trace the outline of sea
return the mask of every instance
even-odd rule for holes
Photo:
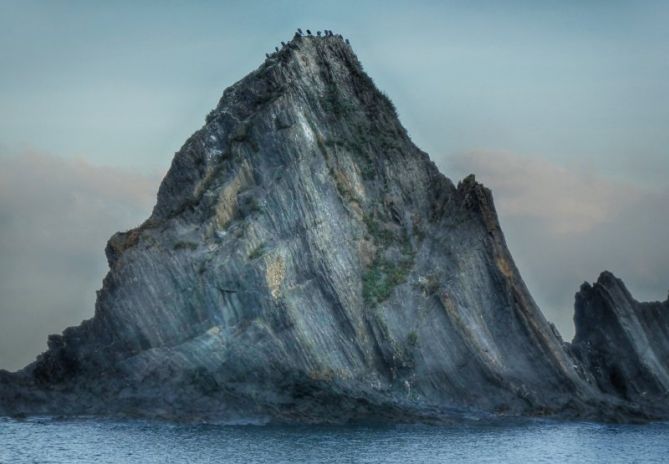
[[[417,425],[367,426],[294,426],[186,424],[135,420],[65,419],[40,417],[23,419],[0,418],[0,463],[84,463],[88,464],[123,463],[237,463],[242,464],[265,463],[371,463],[397,464],[418,463],[580,463],[669,463],[669,423],[630,425],[545,421],[470,423],[454,426]]]

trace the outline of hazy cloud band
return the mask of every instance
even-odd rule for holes
[[[0,368],[13,369],[22,367],[33,360],[35,356],[46,348],[46,336],[51,333],[60,333],[66,326],[75,325],[92,316],[94,308],[95,290],[99,288],[107,267],[104,252],[105,241],[115,232],[137,225],[147,217],[154,201],[159,179],[138,175],[122,169],[95,166],[80,160],[67,160],[41,154],[32,153],[17,157],[0,157]]]
[[[106,241],[114,232],[138,225],[148,216],[155,199],[159,178],[140,175],[123,169],[96,166],[81,160],[66,160],[42,154],[31,153],[18,157],[0,158],[0,363],[0,368],[17,369],[32,361],[37,354],[46,348],[46,337],[93,315],[95,294],[107,269],[103,251]],[[610,269],[624,279],[638,299],[663,299],[669,286],[669,192],[602,178],[584,170],[561,167],[546,161],[500,152],[470,152],[446,159],[446,174],[456,179],[472,172],[492,190],[509,246],[533,295],[550,320],[554,321],[566,338],[571,338],[573,295],[582,281],[593,281],[602,269]]]

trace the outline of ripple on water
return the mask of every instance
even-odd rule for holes
[[[669,424],[625,425],[550,422],[504,423],[442,427],[415,425],[381,426],[240,426],[176,424],[163,422],[80,419],[33,418],[18,420],[3,418],[0,422],[0,464],[25,463],[169,463],[361,463],[533,463],[552,462],[571,463],[666,463],[669,458]]]

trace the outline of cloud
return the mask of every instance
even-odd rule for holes
[[[104,252],[105,242],[114,232],[136,226],[147,217],[154,202],[159,179],[119,169],[92,165],[82,160],[63,159],[38,153],[29,153],[15,157],[0,157],[0,368],[13,369],[22,367],[33,360],[35,356],[46,348],[46,336],[51,333],[60,333],[65,327],[79,323],[93,314],[96,289],[100,288],[102,279],[107,268]]]
[[[578,167],[562,167],[545,160],[526,157],[504,152],[470,152],[449,158],[449,172],[460,176],[473,171],[478,179],[492,189],[501,223],[511,251],[530,290],[547,317],[556,323],[566,339],[573,335],[573,296],[582,282],[595,280],[602,270],[608,269],[623,279],[638,300],[665,299],[669,285],[669,190],[657,190],[647,186],[605,178]]]
[[[452,159],[452,166],[459,171],[470,170],[491,186],[499,198],[500,206],[508,217],[532,219],[542,222],[552,235],[572,235],[589,231],[598,225],[610,221],[615,214],[635,201],[641,192],[628,185],[618,184],[595,177],[592,173],[569,170],[542,159],[525,158],[508,153],[498,152],[470,152]]]

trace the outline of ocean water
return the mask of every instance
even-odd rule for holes
[[[257,426],[186,425],[157,422],[88,419],[60,420],[49,418],[33,418],[18,420],[0,418],[0,462],[4,464],[25,463],[245,463],[477,463],[669,463],[669,424],[633,425],[614,425],[558,422],[496,423],[492,425],[435,426],[415,425],[379,426]]]

